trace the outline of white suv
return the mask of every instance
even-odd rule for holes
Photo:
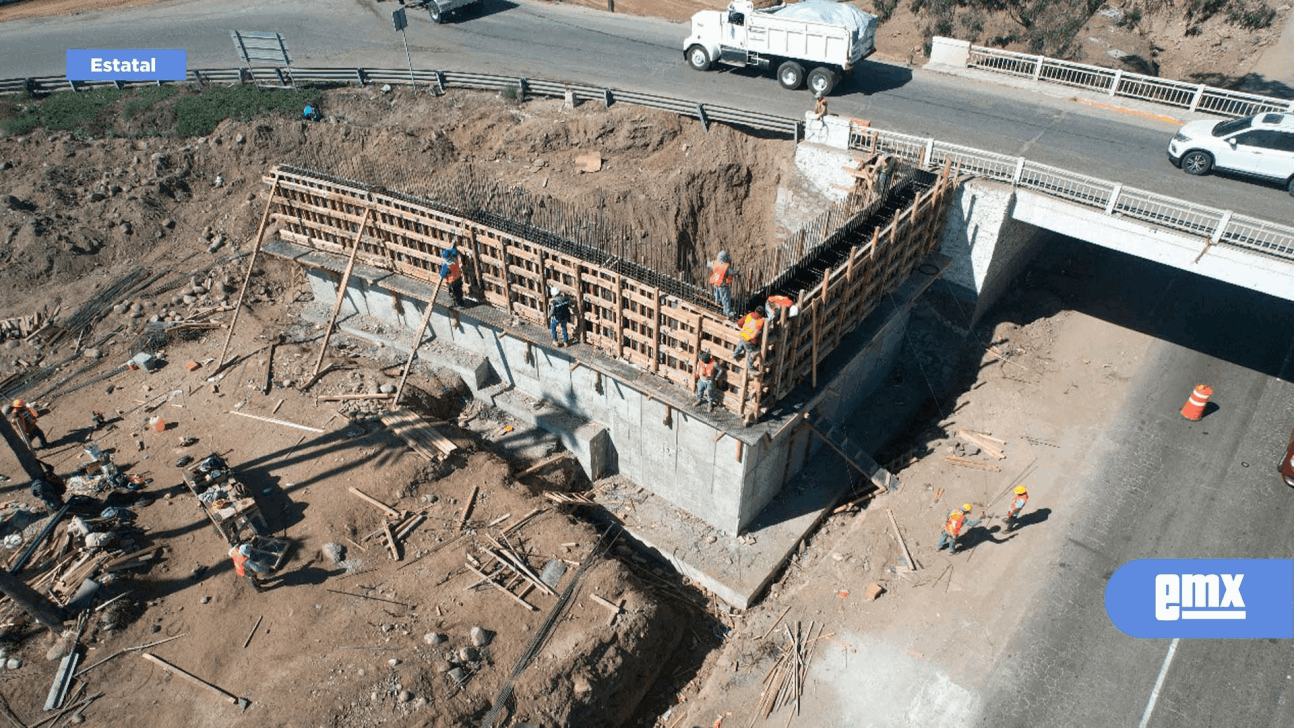
[[[1188,123],[1174,136],[1168,147],[1168,155],[1171,162],[1193,175],[1203,175],[1215,168],[1279,181],[1294,196],[1294,113],[1263,113],[1252,117],[1215,122],[1206,120]]]

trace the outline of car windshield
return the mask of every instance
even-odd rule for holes
[[[1223,121],[1215,125],[1212,131],[1212,135],[1216,137],[1221,137],[1250,128],[1253,121],[1252,117]]]

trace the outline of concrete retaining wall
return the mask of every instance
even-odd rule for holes
[[[1031,259],[1040,245],[1056,237],[1054,233],[1014,219],[1015,192],[1009,185],[974,178],[960,186],[950,209],[940,251],[952,258],[952,266],[937,286],[937,290],[950,295],[963,303],[969,319],[958,322],[972,327],[1003,293],[1010,282]]]

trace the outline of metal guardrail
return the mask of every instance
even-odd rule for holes
[[[1004,182],[1090,208],[1100,209],[1106,214],[1138,220],[1203,238],[1211,243],[1237,247],[1294,262],[1294,227],[1239,215],[1229,211],[1196,204],[1027,160],[900,133],[868,128],[853,128],[850,135],[850,148],[862,151],[895,154],[925,169],[936,170],[947,164],[963,172]]]
[[[969,67],[1052,83],[1098,91],[1113,97],[1125,97],[1230,117],[1245,117],[1268,111],[1294,112],[1294,100],[1246,93],[1232,90],[1127,72],[1122,70],[1076,63],[1047,57],[971,45],[968,63]]]
[[[896,132],[853,128],[848,146],[862,151],[894,154],[926,170],[939,170],[947,163],[963,172],[1001,181],[1072,202],[1208,239],[1209,243],[1233,246],[1294,262],[1294,228],[1144,191],[1024,159]],[[256,83],[265,85],[330,84],[361,84],[424,85],[441,89],[516,90],[519,97],[562,97],[569,92],[574,100],[642,105],[696,118],[706,125],[718,122],[801,137],[801,121],[784,117],[651,94],[603,88],[565,82],[452,71],[345,68],[190,69],[188,81],[201,84]],[[1294,108],[1294,102],[1227,91],[1197,86],[1035,56],[972,46],[972,66],[977,52],[1003,72],[1026,76],[1043,73],[1039,68],[1079,68],[1068,76],[1060,71],[1048,72],[1072,85],[1108,81],[1107,88],[1128,89],[1132,83],[1154,82],[1156,91],[1143,91],[1139,99],[1158,92],[1169,96],[1174,84],[1192,90],[1191,109],[1227,108],[1227,98],[1246,103],[1282,103],[1286,107],[1266,106],[1266,110]],[[161,82],[71,82],[61,75],[0,81],[0,94],[157,85]]]
[[[187,82],[202,84],[227,84],[250,83],[273,86],[292,86],[308,84],[380,84],[426,86],[443,90],[453,88],[500,91],[515,90],[519,98],[534,97],[562,98],[569,92],[575,101],[600,101],[608,106],[617,102],[651,107],[698,119],[704,126],[717,122],[800,138],[801,121],[775,115],[669,97],[555,81],[452,71],[392,69],[334,68],[282,68],[189,69]],[[70,81],[61,75],[0,80],[0,94],[35,93],[160,85],[165,82],[146,81],[124,82],[98,81]]]

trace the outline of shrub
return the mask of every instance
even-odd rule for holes
[[[174,133],[181,136],[204,136],[211,133],[222,120],[229,118],[244,121],[263,116],[275,114],[284,114],[290,117],[299,117],[304,106],[318,104],[319,93],[318,89],[262,89],[252,85],[239,85],[228,87],[214,87],[205,89],[199,94],[178,99],[174,106],[177,119]]]
[[[885,22],[891,18],[898,5],[898,0],[874,0],[874,8],[879,22]]]
[[[132,98],[126,102],[122,114],[125,119],[133,118],[143,111],[160,101],[173,97],[178,91],[177,87],[170,85],[164,86],[154,86],[141,88],[135,91]]]
[[[1238,9],[1230,11],[1229,22],[1251,30],[1263,29],[1269,27],[1275,18],[1277,11],[1264,4],[1255,9]]]

